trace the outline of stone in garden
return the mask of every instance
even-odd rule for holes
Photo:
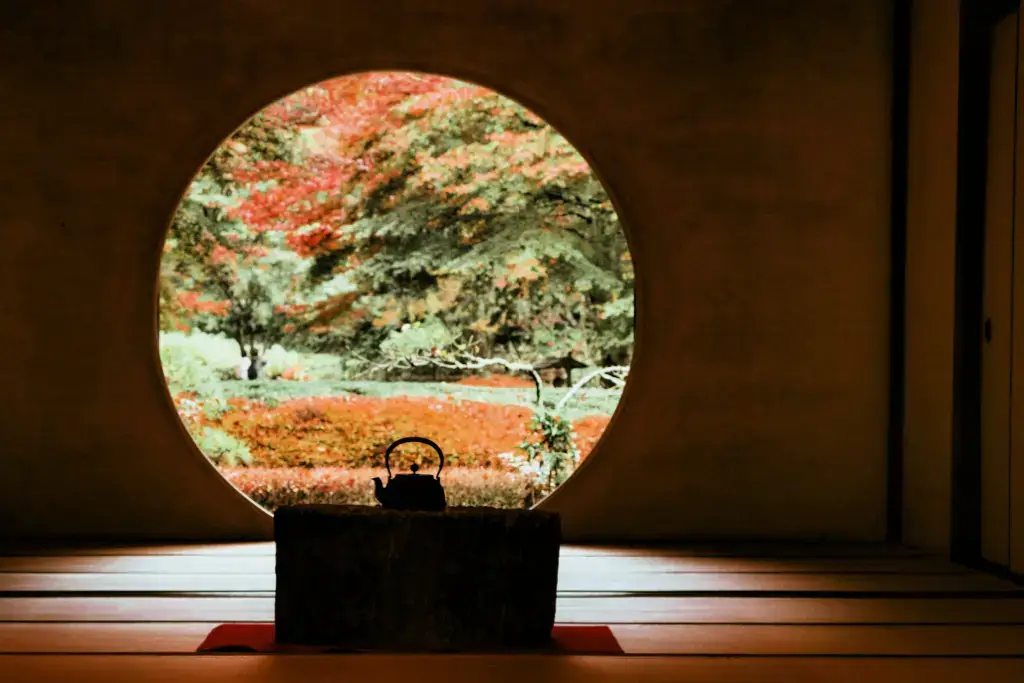
[[[339,646],[343,648],[421,651],[462,651],[544,647],[548,644],[554,623],[561,525],[558,514],[540,511],[487,508],[449,508],[442,512],[404,511],[365,506],[299,505],[279,508],[274,516],[277,550],[275,615],[277,640],[282,643]]]

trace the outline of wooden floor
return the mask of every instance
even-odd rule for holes
[[[197,655],[194,650],[216,623],[273,621],[274,551],[272,543],[207,546],[99,547],[64,549],[22,547],[0,551],[0,681],[215,680],[348,680],[543,681],[586,679],[598,681],[866,681],[1013,681],[1024,683],[1024,588],[907,549],[877,546],[691,546],[684,548],[564,547],[561,558],[557,622],[610,624],[627,656],[566,656]]]

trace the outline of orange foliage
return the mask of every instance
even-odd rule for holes
[[[281,379],[297,381],[304,381],[308,378],[305,375],[301,366],[297,365],[285,368],[281,375]]]
[[[532,410],[522,406],[404,396],[384,398],[355,396],[295,399],[270,408],[258,402],[235,398],[229,402],[233,409],[218,419],[212,419],[200,413],[189,419],[193,424],[214,426],[245,442],[253,455],[253,465],[260,467],[364,467],[381,466],[384,449],[399,438],[413,435],[424,436],[437,442],[446,454],[446,465],[505,469],[506,464],[498,455],[515,450],[527,435]],[[435,453],[427,447],[411,444],[393,453],[393,469],[404,469],[415,461],[427,470],[436,467]],[[588,453],[607,424],[606,416],[591,416],[577,422],[577,443],[583,457]]]
[[[281,505],[316,503],[360,505],[376,505],[371,477],[385,475],[382,468],[289,468],[219,467],[220,471],[228,481],[253,500],[271,511]],[[531,488],[529,482],[518,473],[479,468],[446,468],[441,477],[448,504],[452,506],[484,506],[509,508],[522,507],[527,501]]]
[[[275,467],[304,466],[369,466],[381,462],[383,449],[399,438],[411,435],[424,436],[440,443],[449,465],[502,466],[498,453],[512,450],[525,436],[530,413],[529,408],[474,402],[448,402],[432,398],[410,397],[383,398],[347,396],[292,400],[272,409],[256,403],[223,416],[217,426],[247,443],[254,456],[254,464]],[[433,455],[426,447],[408,446],[395,458],[399,466],[406,467],[414,460],[426,467]]]
[[[210,264],[236,264],[237,260],[237,254],[236,254],[225,247],[218,244],[211,250],[209,257]]]
[[[187,310],[198,313],[208,313],[216,315],[226,315],[230,306],[230,301],[211,301],[202,299],[199,292],[189,291],[177,292],[176,298],[178,305]]]
[[[592,415],[581,418],[573,423],[576,444],[579,451],[581,462],[590,453],[606,429],[611,418],[604,415]]]

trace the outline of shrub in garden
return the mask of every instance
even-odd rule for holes
[[[252,463],[252,455],[247,445],[224,431],[209,426],[205,426],[191,434],[197,445],[210,460],[217,464],[228,466],[235,466]]]
[[[422,322],[407,323],[392,332],[379,344],[379,352],[386,356],[397,356],[401,357],[414,356],[435,348],[443,348],[452,344],[455,340],[456,335],[451,332],[439,318],[429,318]]]
[[[220,397],[215,397],[201,402],[201,410],[204,419],[212,422],[216,422],[222,419],[224,415],[233,410],[233,406],[224,399]]]
[[[160,332],[159,337],[160,356],[165,375],[172,392],[192,390],[202,385],[234,377],[235,368],[240,358],[240,350],[237,343],[224,337],[198,332],[187,334],[180,332]]]
[[[425,397],[372,397],[354,396],[295,399],[275,405],[241,398],[200,400],[183,393],[175,398],[179,414],[194,436],[205,427],[217,428],[249,446],[254,467],[363,467],[380,465],[384,448],[399,438],[411,435],[427,436],[442,445],[449,466],[509,469],[509,464],[501,454],[516,450],[530,434],[529,422],[535,413],[527,407],[470,401],[443,400]],[[579,458],[586,457],[610,419],[602,414],[578,419],[571,429]],[[426,468],[436,465],[433,450],[412,444],[395,452],[395,466],[403,469],[414,462]]]
[[[264,368],[265,376],[269,378],[294,381],[304,381],[309,379],[309,375],[303,365],[302,353],[287,350],[277,343],[263,354],[262,359],[265,363]]]
[[[446,465],[456,466],[502,467],[498,454],[512,448],[524,438],[531,411],[521,406],[415,397],[384,398],[348,396],[341,397],[300,399],[284,402],[273,409],[251,402],[223,416],[219,422],[211,424],[248,443],[253,453],[255,465],[272,467],[377,466],[382,460],[383,450],[397,439],[411,435],[426,436],[441,444],[446,456]],[[414,462],[425,468],[436,458],[432,450],[412,444],[396,453],[396,466],[407,467]]]
[[[572,427],[574,438],[574,442],[579,453],[580,462],[587,457],[603,434],[610,421],[610,416],[604,415],[588,415],[572,422]]]
[[[219,469],[227,480],[256,503],[271,511],[282,505],[309,503],[364,505],[376,505],[371,478],[381,473],[375,469],[320,468],[312,469],[248,468],[223,467]],[[529,482],[514,473],[474,468],[453,468],[444,470],[442,478],[449,506],[480,506],[506,508],[518,508],[526,505],[529,497]]]
[[[554,411],[540,411],[533,416],[529,423],[530,435],[520,443],[516,450],[502,455],[504,460],[529,481],[530,487],[528,502],[532,502],[549,494],[570,476],[580,461],[580,455],[575,441],[572,423]]]

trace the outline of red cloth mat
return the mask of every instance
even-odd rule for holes
[[[200,653],[230,652],[282,653],[289,654],[309,654],[353,651],[333,646],[301,646],[275,643],[275,628],[273,623],[233,623],[215,626],[196,650]],[[537,652],[575,654],[624,654],[610,627],[603,625],[557,625],[553,628],[551,646]]]

